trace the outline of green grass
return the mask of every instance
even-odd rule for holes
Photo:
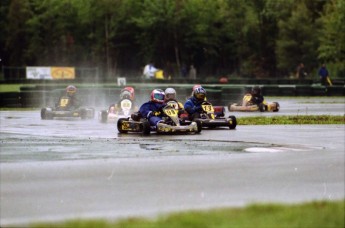
[[[337,115],[338,116],[328,115],[298,115],[294,116],[274,116],[266,117],[262,116],[258,117],[238,117],[237,120],[237,124],[240,125],[277,125],[300,124],[345,124],[345,116]]]
[[[20,84],[0,84],[0,92],[20,92],[20,87],[24,85]]]
[[[249,228],[265,228],[269,227],[276,228],[284,227],[289,228],[299,227],[304,228],[332,228],[344,228],[344,200],[338,201],[330,201],[312,202],[301,204],[286,205],[276,204],[258,204],[252,205],[242,208],[228,208],[198,211],[190,211],[161,216],[156,219],[132,218],[121,220],[117,222],[108,222],[104,220],[72,220],[61,223],[46,224],[32,224],[31,227],[65,227],[86,228],[90,227],[119,228],[135,228],[139,227],[152,228],[178,228],[182,227],[195,228],[220,228],[224,227]]]

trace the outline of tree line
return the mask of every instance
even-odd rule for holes
[[[175,76],[179,76],[183,67],[192,65],[196,67],[199,76],[221,76],[268,78],[286,77],[294,74],[299,63],[303,63],[311,75],[315,75],[318,67],[324,62],[331,67],[334,75],[343,77],[345,70],[344,64],[345,60],[345,0],[169,0],[1,0],[0,13],[0,57],[2,66],[56,66],[99,67],[102,77],[113,77],[117,75],[140,75],[143,66],[149,62]]]

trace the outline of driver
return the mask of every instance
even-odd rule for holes
[[[261,92],[261,88],[259,86],[255,86],[251,89],[250,96],[251,94],[251,98],[249,102],[251,104],[259,105],[258,106],[264,102],[264,98]]]
[[[206,90],[202,87],[197,87],[193,92],[193,96],[188,99],[184,105],[184,108],[189,115],[190,117],[190,119],[199,118],[200,118],[200,114],[202,111],[202,109],[201,104],[205,101],[206,95]]]
[[[81,102],[79,100],[76,95],[77,91],[77,90],[76,86],[72,85],[68,85],[65,90],[66,91],[65,95],[60,97],[59,100],[58,106],[62,107],[64,105],[62,104],[61,104],[63,97],[67,97],[68,99],[68,103],[66,104],[68,108],[74,108],[76,109],[80,107],[81,106]]]
[[[114,113],[121,110],[121,102],[126,99],[130,100],[132,103],[132,104],[134,103],[135,97],[135,92],[133,87],[126,87],[122,89],[120,93],[120,100],[114,105],[115,104],[110,105],[109,110],[110,113],[111,109],[112,108],[113,108],[112,110],[113,112],[111,113]],[[133,105],[131,107],[132,110],[134,110],[136,109],[134,105]]]
[[[198,88],[203,87],[199,84],[195,84],[197,85],[194,85],[192,89],[192,92],[191,96],[193,96],[194,91]],[[206,95],[204,100],[206,101],[207,100]]]
[[[162,121],[163,114],[162,110],[165,105],[165,94],[163,90],[159,89],[155,89],[151,92],[151,96],[150,101],[149,101],[145,103],[140,107],[139,112],[141,116],[147,118],[151,126],[155,126],[156,127],[158,123]]]
[[[167,88],[165,91],[165,103],[167,104],[171,101],[173,101],[177,103],[178,105],[179,106],[174,108],[178,109],[179,115],[184,113],[184,107],[182,103],[177,101],[176,96],[176,90],[172,88]]]

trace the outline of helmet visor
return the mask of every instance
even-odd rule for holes
[[[159,93],[155,93],[154,95],[154,99],[159,100],[164,100],[164,94]]]
[[[166,96],[166,99],[175,99],[175,94],[166,94],[165,98]]]
[[[131,97],[131,93],[128,91],[123,91],[120,97],[123,99],[126,98],[126,99],[130,99]]]

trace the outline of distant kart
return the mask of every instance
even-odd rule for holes
[[[105,123],[110,122],[114,123],[120,118],[128,118],[133,113],[135,106],[134,108],[134,103],[129,99],[124,99],[120,102],[119,107],[114,106],[116,105],[112,105],[107,109],[109,110],[101,110],[98,114],[98,118],[100,122]]]
[[[149,135],[151,131],[155,131],[159,134],[170,133],[181,133],[185,134],[194,133],[200,133],[202,129],[201,127],[201,123],[197,121],[184,121],[178,117],[178,105],[175,101],[176,104],[171,104],[173,103],[168,104],[164,107],[162,111],[164,114],[163,121],[157,124],[157,127],[151,126],[146,118],[139,117],[138,121],[131,118],[120,118],[117,123],[117,128],[120,133],[126,133],[130,132],[141,133],[145,135]]]
[[[248,94],[246,94],[243,98],[243,100],[242,105],[241,105],[237,103],[229,104],[228,106],[228,110],[231,111],[253,112],[258,111],[263,112],[267,111],[268,112],[278,112],[280,108],[280,106],[278,102],[276,102],[268,103],[264,100],[262,104],[257,105],[250,102],[252,95]]]
[[[62,96],[64,97],[61,97],[57,106],[55,107],[46,107],[41,109],[41,119],[46,120],[50,120],[55,118],[56,117],[67,117],[74,118],[89,119],[93,119],[94,117],[95,110],[93,108],[85,107],[75,108],[70,106],[70,98],[66,96]]]
[[[231,115],[228,118],[224,117],[224,107],[218,106],[216,106],[218,110],[217,109],[217,114],[216,114],[214,106],[210,103],[206,101],[202,103],[201,108],[202,106],[202,111],[200,114],[200,118],[195,119],[196,121],[200,121],[203,128],[229,127],[229,129],[235,129],[237,125],[237,121],[235,116]]]

